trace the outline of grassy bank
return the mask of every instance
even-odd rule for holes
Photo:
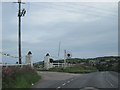
[[[62,72],[75,73],[84,73],[97,72],[98,70],[94,67],[83,65],[78,64],[72,67],[60,68],[55,67],[57,68],[51,68],[48,70],[43,69],[45,68],[39,68],[36,70],[41,71],[49,71]]]
[[[2,75],[3,73],[2,78],[2,88],[30,88],[32,85],[33,84],[37,82],[41,77],[39,76],[35,70],[28,66],[21,67],[17,67],[13,66],[15,67],[3,67],[3,70]]]

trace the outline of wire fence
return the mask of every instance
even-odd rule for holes
[[[14,56],[10,54],[6,53],[0,52],[1,55],[7,56],[12,58],[20,58],[18,57],[19,56]],[[22,57],[19,57],[21,58],[25,57],[26,56],[22,56]]]

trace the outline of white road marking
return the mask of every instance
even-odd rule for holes
[[[57,87],[57,89],[58,89],[62,87]]]
[[[111,82],[107,80],[108,83],[113,87],[114,86]]]
[[[69,83],[73,80],[75,79],[71,79],[71,81],[67,81],[67,83]],[[66,85],[66,83],[63,83],[62,86]],[[58,89],[62,87],[60,87],[60,86],[56,88]]]
[[[106,78],[105,78],[107,82],[112,86],[110,87],[114,87],[114,85]],[[106,71],[105,75],[107,73]],[[108,73],[107,77],[109,75]],[[106,75],[104,76],[106,77]]]
[[[70,81],[67,81],[67,83],[70,83]]]
[[[63,86],[67,84],[65,83],[62,84]]]

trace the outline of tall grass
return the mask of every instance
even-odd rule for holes
[[[21,67],[17,66],[12,66],[8,67],[3,67],[2,70],[2,88],[30,88],[32,84],[33,84],[39,80],[41,78],[34,69],[29,66],[25,66]]]

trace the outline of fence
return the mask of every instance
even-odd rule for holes
[[[29,64],[0,64],[0,66],[22,66],[27,65]]]
[[[31,65],[29,66],[33,67],[32,58],[32,54],[30,50],[28,53],[28,54],[22,57],[21,58],[25,57],[26,61],[25,60],[25,64],[0,64],[0,66],[18,66]],[[6,56],[14,58],[19,58],[19,57],[11,55],[12,54],[8,54],[6,53],[0,52],[0,54]]]
[[[71,67],[75,65],[75,64],[62,63],[50,63],[50,68],[59,67],[63,67],[61,68],[66,67]]]
[[[71,67],[75,65],[76,64],[72,64],[66,63],[66,59],[64,59],[64,63],[58,63],[60,62],[56,63],[52,63],[50,62],[51,56],[47,53],[45,57],[44,58],[44,68],[47,70],[51,68],[58,67],[65,67],[63,68],[67,67]],[[52,55],[52,57],[53,57],[53,56]]]

